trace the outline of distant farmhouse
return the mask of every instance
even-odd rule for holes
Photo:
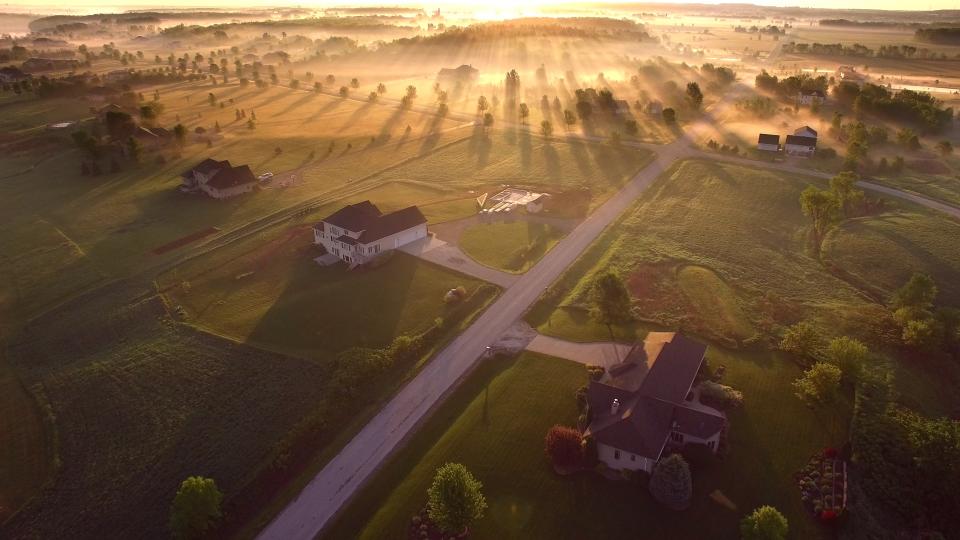
[[[815,90],[810,92],[804,92],[802,91],[798,93],[797,100],[799,105],[805,105],[822,104],[826,99],[826,95],[821,90]]]
[[[781,137],[777,134],[770,134],[760,133],[757,146],[758,150],[772,152],[779,152],[780,148],[779,141]]]
[[[251,192],[257,184],[257,179],[247,165],[233,167],[228,160],[218,161],[209,158],[181,174],[183,181],[180,190],[186,192],[202,192],[215,199],[224,199]]]
[[[809,157],[815,153],[817,142],[817,132],[808,126],[803,127],[796,129],[792,135],[787,135],[785,142],[782,148],[785,154],[792,156]],[[776,134],[771,134],[761,133],[758,138],[757,149],[761,151],[774,152],[779,152],[781,149],[779,142],[780,136]]]
[[[596,440],[598,459],[613,469],[652,472],[655,465],[665,453],[692,445],[699,445],[711,452],[716,452],[727,423],[725,413],[700,403],[694,383],[704,360],[707,347],[676,332],[651,332],[643,343],[636,344],[623,362],[610,368],[604,379],[590,382],[586,393],[592,418],[584,434]]]
[[[442,68],[439,72],[437,77],[438,81],[452,84],[457,82],[464,83],[474,83],[478,78],[480,71],[470,65],[465,64],[455,68]]]
[[[809,157],[813,155],[816,149],[817,141],[817,132],[808,126],[804,126],[796,130],[793,135],[787,135],[784,147],[784,152],[789,155],[805,157]]]
[[[415,205],[384,215],[376,205],[367,200],[356,204],[346,206],[327,217],[313,227],[315,243],[324,247],[328,253],[353,266],[366,263],[382,254],[423,238],[427,237],[427,220]]]

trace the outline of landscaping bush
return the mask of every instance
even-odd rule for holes
[[[777,510],[771,506],[761,506],[753,511],[751,514],[743,519],[740,526],[742,540],[782,540],[786,538],[788,530],[788,523],[785,517]]]
[[[583,462],[583,443],[581,434],[578,430],[565,426],[555,425],[549,429],[545,439],[545,452],[556,470],[568,470],[580,467]]]
[[[699,385],[700,395],[700,401],[705,404],[718,409],[724,410],[740,406],[743,401],[743,394],[729,386],[710,381],[704,381]]]
[[[589,376],[590,380],[594,381],[598,381],[602,378],[605,373],[605,369],[601,366],[593,365],[587,365],[587,369]]]
[[[683,510],[689,507],[692,494],[692,481],[689,466],[680,454],[671,454],[657,463],[649,482],[649,491],[657,501],[674,510]]]

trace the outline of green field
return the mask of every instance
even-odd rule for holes
[[[816,450],[843,440],[845,414],[813,413],[796,399],[780,399],[791,391],[789,385],[800,369],[777,356],[733,353],[712,346],[707,356],[710,364],[727,366],[724,382],[745,390],[746,405],[731,415],[730,454],[721,462],[693,466],[694,496],[692,508],[673,519],[664,519],[664,510],[649,497],[643,487],[632,483],[608,481],[590,472],[563,478],[555,474],[543,454],[543,436],[552,424],[574,425],[577,414],[573,391],[587,380],[582,365],[526,352],[515,359],[495,359],[482,366],[374,480],[348,508],[331,532],[330,538],[371,538],[400,537],[411,517],[425,504],[425,493],[436,467],[448,461],[462,462],[482,481],[490,509],[472,530],[479,538],[580,538],[585,530],[603,537],[702,538],[705,529],[715,538],[739,538],[736,526],[741,516],[759,504],[773,504],[787,513],[795,538],[827,537],[804,514],[790,476]],[[736,504],[736,509],[725,508],[709,496],[717,490]],[[783,404],[776,407],[763,406],[773,400]]]
[[[549,224],[520,220],[511,222],[493,223],[481,223],[468,227],[461,236],[458,245],[468,255],[482,264],[510,272],[524,272],[535,264],[563,237],[563,232]]]
[[[155,296],[144,299],[144,291],[120,283],[73,302],[35,321],[11,348],[9,358],[25,385],[47,401],[55,428],[57,470],[49,486],[16,515],[3,532],[12,536],[100,536],[107,526],[119,536],[165,536],[168,504],[180,480],[191,474],[211,475],[229,495],[240,488],[297,420],[318,406],[316,395],[327,370],[320,364],[267,353],[194,331],[166,320],[161,302]],[[20,447],[5,448],[3,458],[13,457],[24,472],[49,473],[44,464],[34,463],[45,454],[18,461]],[[26,411],[15,417],[14,432],[27,430],[35,420]],[[96,500],[97,512],[89,513],[90,500]],[[44,475],[30,480],[49,480]],[[5,411],[10,398],[4,395]]]
[[[871,181],[906,191],[911,191],[930,198],[956,206],[960,206],[960,176],[950,176],[946,174],[936,175],[908,172],[892,176],[880,176],[872,177]],[[955,171],[959,169],[954,167]]]
[[[960,282],[956,279],[960,264],[960,223],[917,207],[904,204],[908,207],[902,211],[846,221],[830,232],[824,242],[823,251],[824,260],[843,269],[857,286],[872,293],[879,298],[888,298],[916,272],[928,273],[936,282],[940,291],[939,300],[947,305],[960,306]]]

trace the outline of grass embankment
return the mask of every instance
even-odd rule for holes
[[[465,253],[482,264],[509,272],[523,272],[533,266],[562,238],[563,233],[550,224],[519,220],[510,222],[476,224],[466,229],[460,238],[458,245]]]

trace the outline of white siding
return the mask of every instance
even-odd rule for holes
[[[784,147],[785,152],[790,155],[811,156],[814,152],[814,148],[809,147],[800,145],[787,144]]]
[[[344,234],[354,238],[359,237],[360,233],[348,231],[326,224],[327,234],[315,228],[314,233],[315,243],[323,245],[328,252],[335,254],[346,261],[348,256],[351,263],[364,263],[388,251],[398,248],[427,236],[427,224],[421,224],[367,244],[343,244],[334,240],[336,238]]]
[[[764,151],[779,152],[779,145],[775,144],[758,143],[757,148]]]
[[[612,469],[621,470],[625,469],[627,470],[651,472],[654,464],[654,460],[606,445],[602,443],[597,443],[598,459]]]

